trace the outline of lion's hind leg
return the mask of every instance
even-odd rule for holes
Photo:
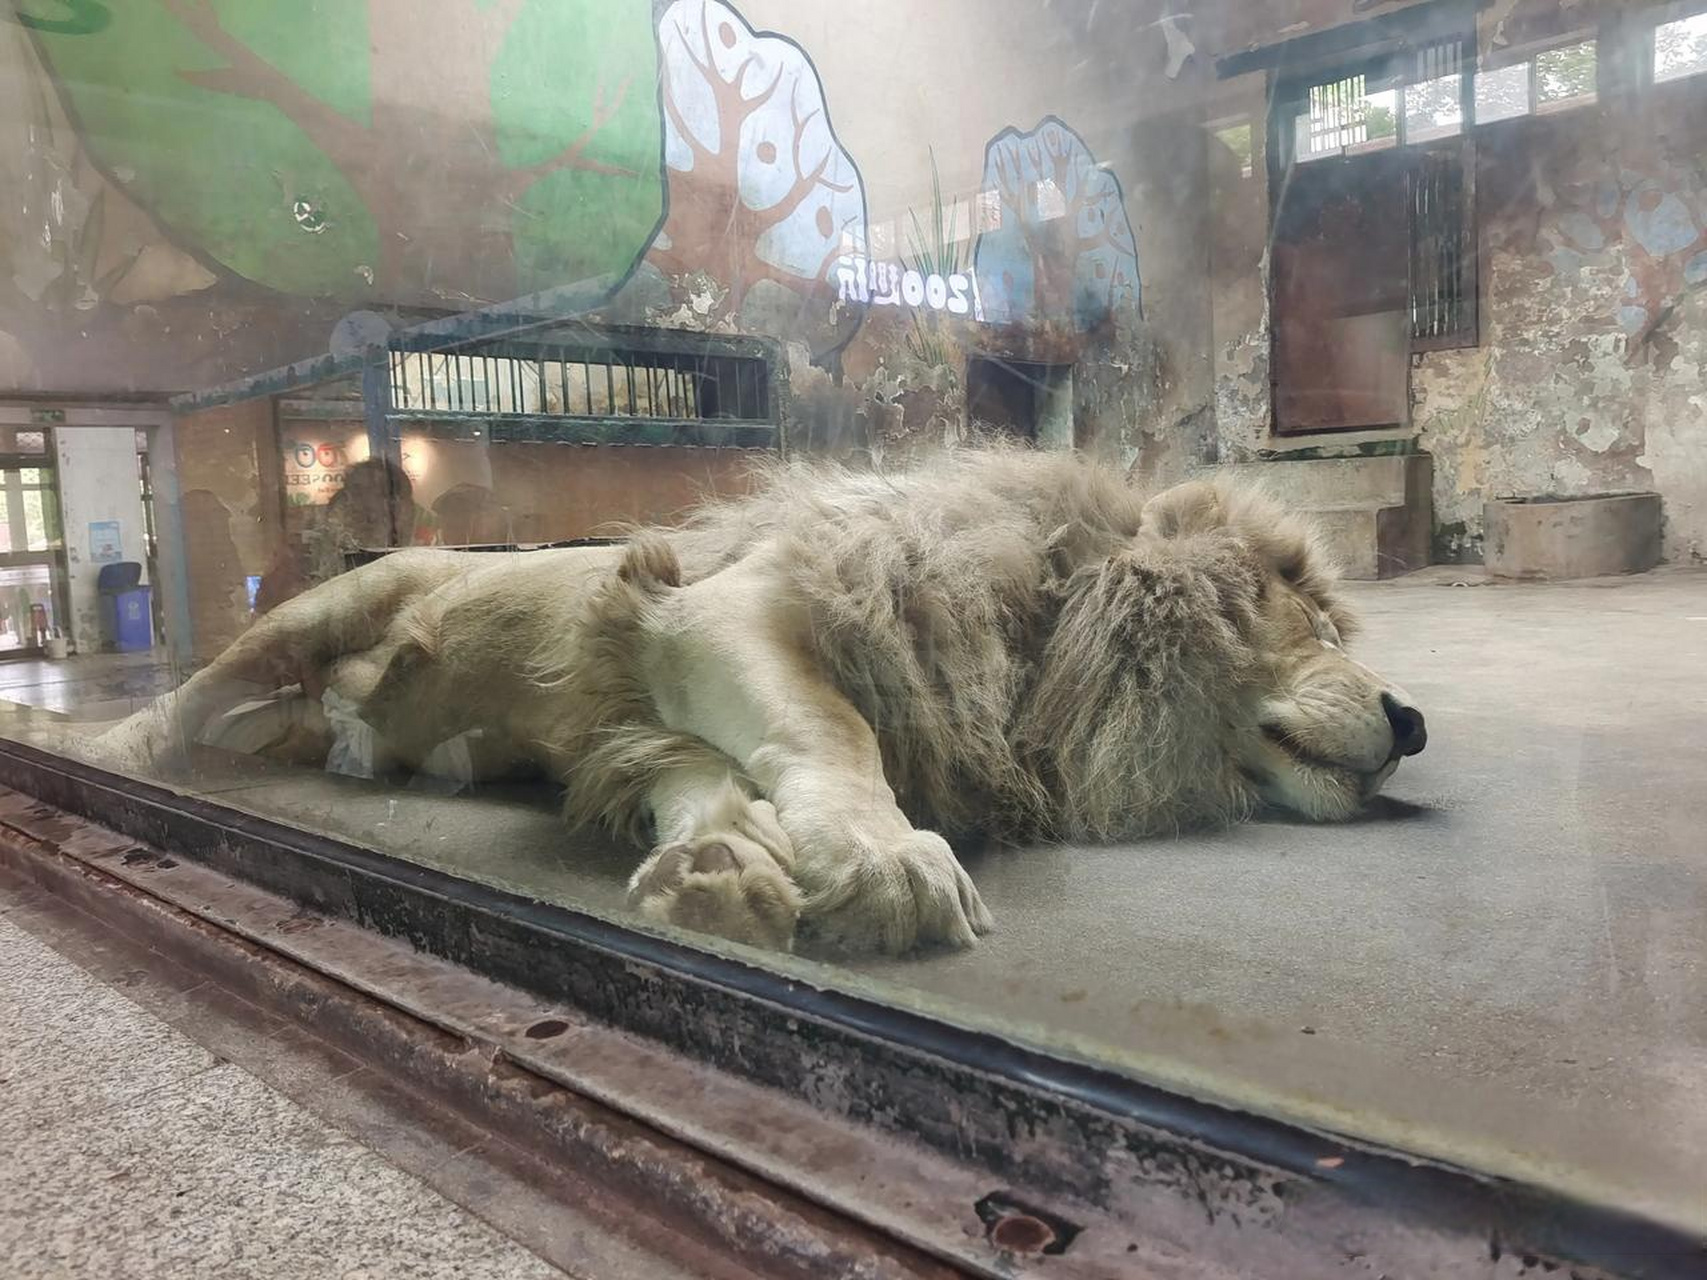
[[[95,740],[90,753],[95,760],[118,769],[146,769],[178,757],[186,747],[198,743],[234,709],[249,703],[276,699],[293,684],[302,687],[304,698],[318,705],[339,660],[378,646],[402,604],[457,571],[450,561],[401,553],[334,579],[291,600],[261,619],[179,688],[160,697]]]

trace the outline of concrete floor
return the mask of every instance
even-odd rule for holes
[[[1429,716],[1431,743],[1362,820],[1328,828],[1273,818],[1226,831],[1127,846],[964,851],[1000,930],[972,952],[869,962],[831,973],[797,957],[778,963],[966,1022],[994,1026],[1185,1088],[1617,1200],[1671,1218],[1707,1226],[1707,573],[1683,569],[1590,584],[1491,585],[1473,571],[1434,569],[1401,581],[1351,587],[1368,621],[1360,655],[1407,687]],[[284,775],[243,760],[200,776],[196,790],[541,898],[617,914],[633,853],[563,836],[548,793],[523,788],[449,799],[317,776]],[[38,716],[0,718],[0,732],[33,735],[54,729]]]
[[[0,1251],[7,1280],[303,1280],[372,1280],[404,1276],[426,1280],[558,1280],[566,1274],[360,1143],[145,1010],[11,922],[0,899],[0,1223]]]
[[[35,658],[0,661],[0,699],[21,708],[50,713],[76,722],[103,721],[124,717],[137,700],[153,697],[174,686],[175,680],[165,649],[133,653],[78,655],[57,661]]]

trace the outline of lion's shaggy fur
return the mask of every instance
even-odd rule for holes
[[[605,633],[598,668],[555,675],[606,692],[599,730],[578,742],[567,810],[572,817],[622,821],[648,772],[649,741],[662,753],[680,753],[680,740],[645,722],[629,676],[619,671],[656,592],[696,581],[761,550],[783,567],[776,587],[807,607],[817,663],[877,732],[886,776],[909,818],[939,830],[1064,838],[1133,835],[1229,820],[1243,815],[1256,799],[1229,743],[1257,664],[1258,607],[1272,577],[1281,576],[1351,625],[1331,595],[1332,573],[1303,527],[1258,493],[1217,484],[1213,519],[1198,512],[1145,514],[1145,497],[1116,473],[1076,457],[1007,450],[968,453],[888,478],[819,464],[777,464],[751,496],[704,506],[681,530],[637,532],[619,580],[608,584],[593,611]]]
[[[1425,738],[1419,711],[1401,742],[1393,708],[1409,701],[1340,651],[1352,621],[1333,597],[1333,574],[1303,528],[1262,495],[1221,483],[1189,483],[1146,496],[1112,471],[1076,457],[1006,450],[962,453],[892,477],[779,462],[746,498],[707,504],[681,528],[636,530],[623,547],[562,549],[515,557],[407,549],[323,584],[271,612],[204,671],[102,736],[102,757],[133,769],[204,736],[278,751],[301,729],[327,753],[372,769],[403,767],[472,781],[534,766],[565,785],[565,817],[658,844],[633,883],[644,915],[783,946],[798,914],[844,944],[901,951],[921,941],[970,944],[991,920],[942,833],[1066,839],[1129,836],[1235,819],[1263,798],[1320,818],[1348,817]],[[254,689],[296,691],[253,707]],[[296,703],[320,705],[323,716],[284,714]]]

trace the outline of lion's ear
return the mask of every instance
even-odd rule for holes
[[[1209,531],[1223,526],[1226,522],[1219,495],[1213,486],[1201,481],[1191,481],[1170,488],[1150,499],[1141,510],[1140,531],[1161,538],[1177,538]]]

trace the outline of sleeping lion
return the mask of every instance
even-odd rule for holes
[[[1324,821],[1351,816],[1426,739],[1424,719],[1405,694],[1345,653],[1354,624],[1305,528],[1261,495],[1216,482],[1189,482],[1147,498],[1112,471],[1072,456],[1003,451],[965,453],[895,477],[801,465],[776,467],[751,497],[707,505],[683,528],[640,531],[622,545],[507,554],[402,550],[317,587],[264,617],[205,670],[103,736],[102,757],[134,769],[187,742],[211,742],[321,763],[361,742],[368,770],[449,768],[470,779],[540,768],[563,785],[568,822],[600,825],[652,844],[629,886],[643,916],[762,947],[789,948],[799,927],[830,948],[899,953],[920,944],[971,945],[993,922],[945,837],[975,832],[1025,840],[1112,839],[1237,820],[1264,803]],[[235,704],[283,688],[263,729],[232,715]]]

